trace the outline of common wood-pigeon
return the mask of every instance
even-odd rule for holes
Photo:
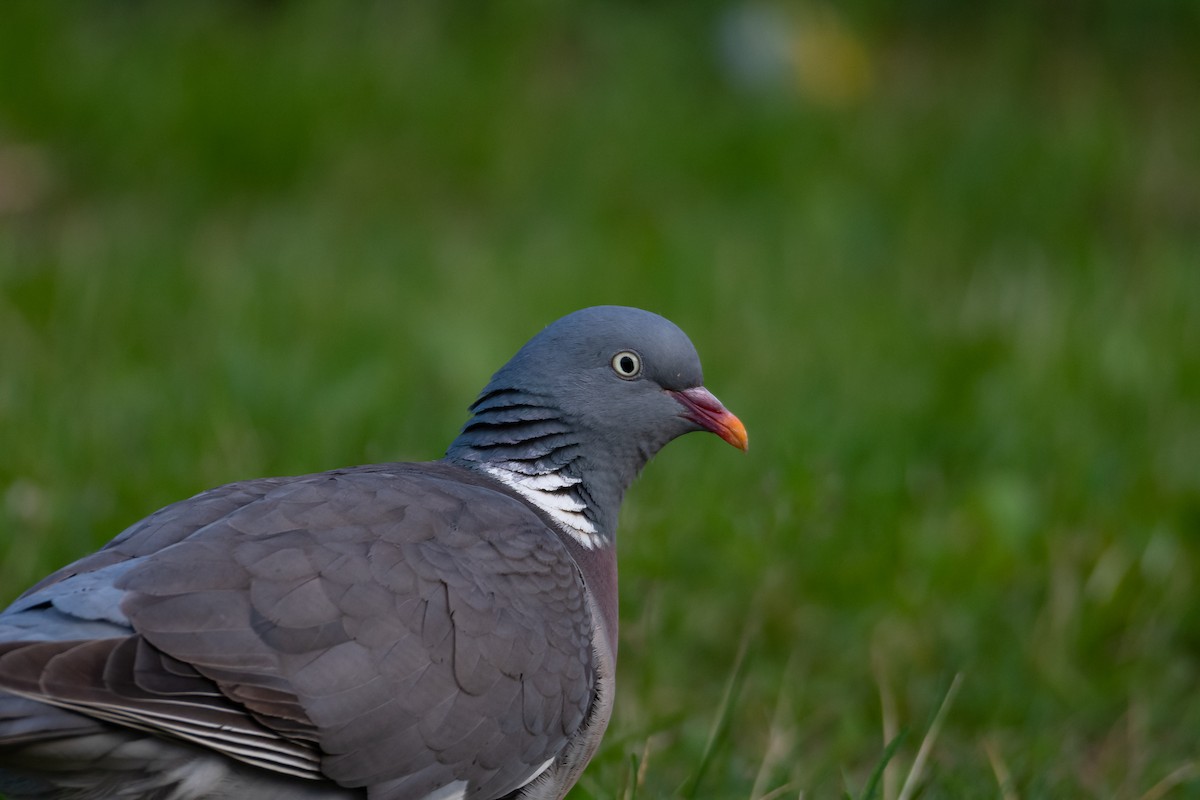
[[[443,460],[424,463],[390,463],[228,484],[162,509],[123,531],[103,549],[49,575],[0,614],[0,793],[15,798],[360,798],[406,800],[562,799],[595,752],[612,711],[617,637],[615,530],[622,495],[643,466],[667,441],[703,429],[745,450],[746,429],[702,384],[700,360],[685,333],[661,316],[633,308],[606,306],[576,311],[542,330],[491,378]]]

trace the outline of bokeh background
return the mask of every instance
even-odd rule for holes
[[[603,749],[572,798],[900,797],[953,798],[1200,798],[1200,110],[1200,4],[1188,0],[776,3],[672,2],[8,2],[0,13],[0,599],[8,600],[46,571],[93,549],[152,509],[222,482],[368,462],[439,457],[489,374],[542,325],[579,306],[619,302],[663,312],[690,333],[705,361],[707,385],[747,422],[753,447],[745,458],[710,437],[685,437],[652,464],[625,504],[620,539],[623,626],[617,711]]]

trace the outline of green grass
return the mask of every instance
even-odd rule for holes
[[[709,437],[688,437],[665,450],[628,497],[621,526],[622,644],[616,718],[573,798],[897,797],[956,673],[963,676],[909,797],[1200,799],[1200,603],[1200,105],[1195,100],[1200,38],[1191,4],[1159,2],[1145,18],[1113,2],[1078,18],[995,11],[986,25],[918,3],[910,15],[879,3],[854,3],[840,28],[871,66],[862,94],[827,103],[788,77],[761,93],[734,88],[715,58],[719,4],[200,4],[11,2],[0,35],[0,600],[162,505],[222,482],[375,461],[439,457],[486,377],[540,326],[576,307],[614,301],[658,310],[688,330],[705,360],[707,385],[747,422],[753,447],[745,458]]]

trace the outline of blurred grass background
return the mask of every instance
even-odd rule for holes
[[[439,457],[487,376],[542,325],[579,306],[615,302],[658,310],[688,330],[705,360],[707,383],[749,426],[753,448],[744,459],[708,437],[687,437],[666,450],[631,493],[622,517],[622,665],[615,722],[573,798],[859,796],[894,732],[907,729],[879,795],[892,800],[955,673],[964,675],[917,789],[922,798],[1200,797],[1200,613],[1196,601],[1200,550],[1200,6],[1189,0],[964,4],[859,0],[836,6],[704,3],[13,2],[0,28],[0,599],[8,600],[43,573],[92,549],[154,508],[222,482],[368,462]]]

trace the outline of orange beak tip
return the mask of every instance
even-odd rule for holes
[[[744,425],[736,416],[730,414],[727,428],[729,435],[723,438],[732,445],[747,453],[749,448],[748,438],[748,434]]]

